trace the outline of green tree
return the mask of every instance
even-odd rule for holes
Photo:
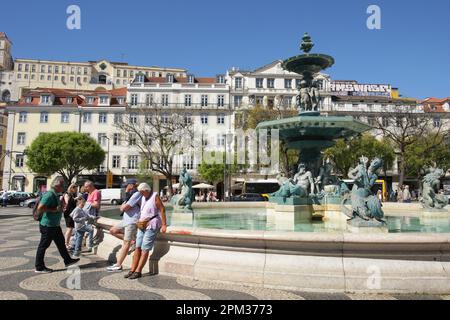
[[[201,178],[209,183],[216,184],[224,181],[225,159],[225,154],[222,152],[218,152],[216,157],[222,157],[222,164],[219,164],[214,161],[213,163],[206,163],[205,159],[203,159],[201,164],[198,167],[198,172]],[[241,166],[236,164],[236,156],[235,159],[235,163],[227,167],[227,171],[228,170],[232,171],[227,174],[232,174],[237,173]],[[216,152],[211,152],[211,156],[215,158]]]
[[[355,138],[349,141],[341,139],[337,141],[335,146],[327,149],[324,152],[325,157],[331,160],[335,167],[336,172],[346,177],[349,170],[357,164],[359,156],[365,156],[371,159],[378,157],[382,159],[384,163],[384,169],[385,173],[392,166],[395,159],[395,153],[393,147],[386,141],[379,141],[368,133],[358,138]]]
[[[85,134],[74,132],[58,132],[56,133],[43,133],[39,135],[25,151],[27,158],[27,166],[34,172],[46,175],[51,175],[56,173],[62,176],[67,184],[70,184],[74,178],[84,170],[92,170],[98,167],[104,162],[105,156],[105,152],[96,141]]]
[[[422,137],[406,148],[405,156],[406,160],[406,169],[407,175],[419,178],[422,176],[425,169],[431,166],[435,166],[443,169],[447,172],[450,168],[450,149],[449,142],[443,134],[429,134]]]

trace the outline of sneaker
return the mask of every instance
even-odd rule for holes
[[[128,279],[131,280],[137,279],[142,277],[142,274],[139,272],[135,272],[131,275],[130,275]]]
[[[74,259],[78,259],[78,261],[81,255],[81,253],[77,252],[79,253],[73,253],[72,256]]]
[[[106,270],[109,272],[121,272],[123,270],[122,266],[113,265],[109,267],[108,266]]]
[[[79,262],[81,260],[78,258],[74,259],[69,260],[71,261],[65,263],[65,266],[66,268],[75,264]]]
[[[127,279],[134,274],[134,272],[130,271],[129,270],[128,274],[127,274],[123,277]]]
[[[46,267],[42,268],[44,269],[37,269],[36,268],[35,273],[43,274],[52,273],[53,271],[53,270]]]

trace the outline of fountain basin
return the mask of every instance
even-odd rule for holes
[[[163,274],[187,277],[198,280],[215,281],[260,287],[274,288],[301,291],[328,291],[337,292],[450,294],[450,234],[366,234],[332,233],[308,233],[240,230],[219,230],[170,226],[165,234],[160,234],[150,258],[149,268],[151,272]],[[102,217],[98,222],[106,229],[103,243],[99,246],[98,256],[109,259],[120,248],[121,241],[112,237],[107,230],[118,221]],[[124,266],[131,264],[129,256]]]

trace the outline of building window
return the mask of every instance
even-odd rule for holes
[[[62,72],[60,73],[65,74],[66,72],[66,67],[64,66],[62,66]]]
[[[48,123],[48,112],[41,112],[40,117],[40,123]]]
[[[60,67],[56,66],[54,68],[54,73],[58,74],[59,72],[59,68]]]
[[[16,161],[15,163],[17,168],[23,168],[24,166],[24,155],[17,155],[16,157]]]
[[[283,97],[282,103],[283,105],[283,107],[288,108],[290,108],[292,104],[292,98],[290,97]]]
[[[143,83],[145,82],[145,75],[143,74],[138,74],[136,77],[136,82]]]
[[[147,124],[151,124],[152,122],[152,118],[151,114],[146,114],[145,117],[145,123]]]
[[[48,73],[52,73],[52,66],[49,65],[48,68]]]
[[[194,82],[194,76],[192,75],[188,75],[188,83],[193,84]]]
[[[19,131],[17,138],[17,144],[20,145],[25,145],[26,141],[26,133],[20,132]]]
[[[217,146],[220,147],[224,147],[225,145],[226,135],[224,134],[219,134],[217,137]]]
[[[87,104],[88,104],[92,105],[94,102],[94,97],[88,97],[87,100]]]
[[[22,77],[21,73],[20,75],[19,73],[17,76],[17,79],[21,79]]]
[[[18,71],[21,72],[22,70],[22,64],[18,64]]]
[[[29,64],[25,64],[25,72],[29,72]]]
[[[115,168],[116,169],[121,167],[121,162],[120,164],[121,157],[116,155],[115,154],[112,158],[112,168]]]
[[[390,123],[389,118],[383,117],[382,120],[382,124],[384,128],[389,127]]]
[[[88,70],[85,66],[84,71],[84,75],[88,75]]]
[[[106,145],[106,133],[98,133],[98,140],[97,140],[99,145],[104,146]]]
[[[225,124],[225,116],[224,114],[221,114],[217,115],[217,124]]]
[[[435,117],[433,120],[433,124],[435,128],[439,128],[441,125],[441,118],[439,117]]]
[[[369,117],[368,116],[367,121],[370,126],[374,126],[376,125],[376,121],[375,117]]]
[[[298,88],[300,87],[301,83],[302,80],[300,79],[296,79],[295,82],[295,87]]]
[[[185,95],[185,105],[186,107],[190,107],[192,104],[192,95]]]
[[[44,95],[42,96],[41,97],[41,104],[49,104],[50,102],[50,96],[48,95]]]
[[[120,133],[114,133],[113,138],[113,145],[116,146],[120,145],[121,140],[121,136]]]
[[[292,87],[292,79],[286,79],[284,80],[285,86],[286,89],[291,89]]]
[[[223,75],[219,75],[217,78],[217,83],[222,84],[226,83],[225,82],[225,77]]]
[[[19,123],[26,123],[27,121],[27,112],[20,112],[19,117]]]
[[[208,115],[206,114],[201,114],[200,119],[201,117],[201,123],[205,125],[209,124],[208,123]]]
[[[192,116],[189,114],[185,114],[184,117],[184,121],[185,125],[188,125],[192,124]]]
[[[217,106],[220,107],[224,107],[225,103],[225,96],[223,95],[218,95],[217,98]]]
[[[127,77],[127,70],[123,70],[123,77]]]
[[[120,124],[122,121],[122,114],[120,113],[115,113],[114,116],[114,124]]]
[[[261,78],[256,78],[256,88],[263,88],[263,80],[265,79]]]
[[[132,94],[131,97],[131,105],[133,106],[137,106],[138,104],[138,95],[136,94]]]
[[[105,105],[109,103],[109,97],[107,96],[101,96],[100,99],[100,104],[101,104]]]
[[[137,124],[138,120],[138,117],[136,113],[131,113],[130,116],[130,124]]]
[[[106,124],[107,122],[107,114],[106,112],[103,112],[99,113],[99,123],[102,124]]]
[[[267,88],[274,88],[275,86],[274,87],[275,81],[276,80],[272,78],[268,78],[267,81]]]
[[[168,124],[169,120],[169,118],[167,114],[163,114],[161,117],[161,122],[164,124]]]
[[[173,74],[167,74],[167,81],[168,83],[172,83],[174,82],[174,78]]]
[[[84,113],[83,114],[83,123],[91,123],[91,120],[92,116],[91,112],[86,112]]]
[[[69,119],[70,115],[68,112],[62,112],[61,115],[61,123],[69,123]]]
[[[242,104],[242,96],[234,96],[234,107],[240,107]]]
[[[151,94],[147,94],[146,97],[146,106],[149,106],[153,105],[153,95]]]
[[[208,106],[208,96],[206,95],[201,95],[201,106],[204,107]]]
[[[68,97],[67,100],[67,104],[72,104],[73,100],[73,98],[72,97]]]
[[[243,79],[241,77],[237,77],[236,79],[235,77],[235,89],[242,89],[243,85]]]
[[[134,156],[129,156],[128,159],[128,169],[133,170],[138,168],[138,156],[136,155],[132,155]]]
[[[194,168],[194,160],[192,156],[188,155],[184,155],[183,158],[183,169],[189,170],[193,170]]]
[[[162,97],[162,106],[169,106],[169,95],[167,94],[163,94]]]

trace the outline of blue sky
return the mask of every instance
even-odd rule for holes
[[[15,57],[81,61],[105,59],[128,62],[134,65],[150,65],[182,67],[199,76],[213,76],[235,66],[245,69],[254,69],[278,59],[284,59],[299,53],[298,46],[303,32],[308,31],[316,44],[313,51],[333,55],[336,60],[335,66],[327,71],[334,79],[356,80],[365,83],[388,83],[400,88],[402,95],[422,98],[430,96],[441,97],[450,97],[450,0],[409,1],[405,0],[323,0],[319,1],[289,0],[266,1],[248,0],[129,0],[125,1],[87,0],[28,1],[20,0],[8,1],[2,0],[1,8],[0,31],[5,31],[14,43],[13,53]],[[82,30],[67,30],[66,25],[66,8],[73,3],[81,7]],[[381,6],[382,30],[369,30],[366,26],[367,8],[371,3]]]

